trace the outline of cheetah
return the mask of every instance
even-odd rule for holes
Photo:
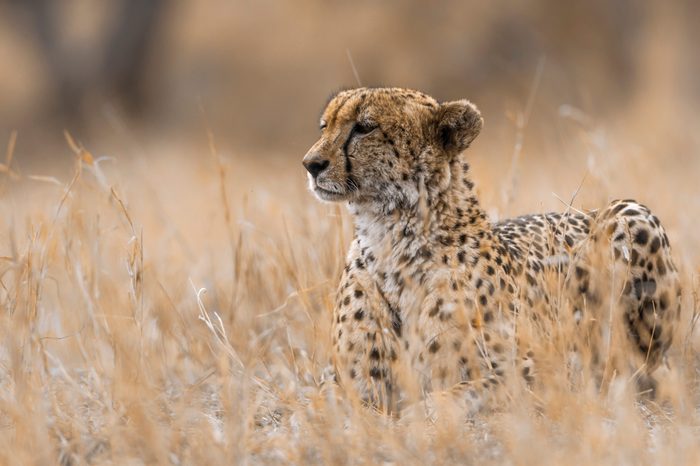
[[[641,204],[631,200],[616,200],[604,209],[588,212],[573,211],[525,216],[494,223],[488,219],[477,198],[464,152],[481,131],[483,120],[477,107],[465,99],[441,103],[422,92],[398,88],[360,88],[338,92],[327,105],[320,120],[321,136],[304,157],[310,190],[322,201],[346,203],[356,225],[337,293],[332,325],[332,362],[334,378],[339,385],[351,388],[366,403],[395,413],[411,390],[420,397],[439,391],[459,394],[471,411],[477,411],[497,399],[495,394],[510,376],[532,383],[537,367],[532,352],[518,335],[517,321],[520,315],[536,321],[563,319],[562,309],[569,309],[583,330],[599,337],[588,339],[593,360],[601,360],[606,336],[618,331],[630,360],[606,362],[606,370],[627,368],[650,376],[662,361],[671,342],[680,311],[680,287],[667,236],[657,217]]]

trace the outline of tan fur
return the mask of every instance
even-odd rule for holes
[[[616,201],[600,212],[532,215],[493,224],[487,218],[474,193],[463,152],[480,132],[483,120],[475,106],[465,100],[444,103],[412,90],[361,88],[338,93],[327,106],[321,120],[322,135],[305,156],[311,188],[322,200],[346,202],[355,219],[355,234],[340,283],[333,318],[333,362],[338,382],[353,388],[368,402],[394,411],[410,391],[426,394],[438,390],[453,390],[474,410],[494,399],[507,376],[516,375],[531,383],[535,364],[531,350],[521,342],[516,326],[517,317],[558,319],[563,309],[572,309],[583,330],[596,337],[588,339],[596,356],[607,334],[621,331],[629,343],[630,360],[614,364],[633,364],[650,374],[658,365],[671,342],[678,314],[680,289],[667,238],[657,218],[635,201]],[[613,329],[604,327],[610,302],[614,306]],[[552,274],[562,277],[564,293],[552,287]],[[607,293],[610,282],[618,283],[619,292]]]

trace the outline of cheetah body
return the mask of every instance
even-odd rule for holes
[[[593,359],[601,360],[606,335],[623,332],[630,359],[614,363],[631,365],[650,374],[659,364],[672,341],[674,323],[678,318],[680,289],[666,234],[657,217],[636,201],[615,201],[602,211],[533,215],[491,223],[478,203],[463,152],[480,131],[482,120],[477,108],[467,101],[440,103],[421,93],[402,89],[359,89],[341,92],[329,102],[321,120],[323,135],[303,159],[310,174],[310,188],[323,200],[346,201],[355,219],[355,232],[339,287],[333,318],[333,364],[338,382],[354,388],[363,400],[394,410],[409,393],[421,395],[440,390],[458,390],[478,410],[507,378],[515,375],[530,383],[536,370],[532,353],[518,331],[519,318],[549,323],[572,317],[591,336]],[[615,312],[606,328],[607,314],[611,302]]]

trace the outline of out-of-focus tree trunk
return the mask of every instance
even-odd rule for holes
[[[53,102],[56,112],[65,118],[80,120],[87,96],[95,94],[114,102],[134,117],[147,111],[148,105],[145,87],[149,58],[160,20],[164,16],[166,0],[120,0],[115,8],[115,14],[108,20],[108,29],[94,39],[90,56],[81,56],[71,47],[66,47],[60,36],[59,18],[55,11],[61,6],[53,0],[18,0],[11,2],[15,8],[25,9],[35,30],[40,50],[44,57],[52,84]],[[81,60],[93,60],[86,66],[77,66]]]

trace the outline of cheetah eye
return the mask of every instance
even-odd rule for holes
[[[321,121],[319,127],[321,131],[325,129],[327,127],[327,123],[325,121]]]
[[[352,130],[352,132],[357,134],[364,135],[371,133],[373,131],[378,128],[378,125],[374,124],[358,122],[356,122]]]

